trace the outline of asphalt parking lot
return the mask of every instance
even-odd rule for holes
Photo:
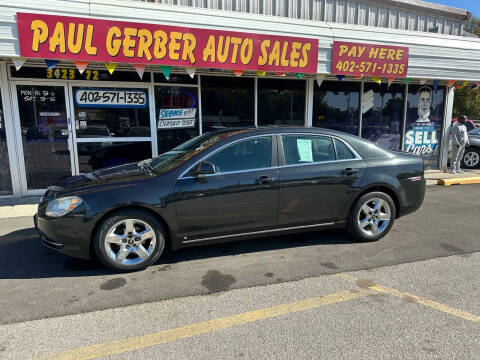
[[[450,187],[428,186],[426,200],[420,211],[399,220],[386,238],[374,243],[355,243],[342,231],[319,232],[187,249],[169,254],[156,265],[142,272],[118,275],[91,263],[67,258],[42,247],[33,229],[30,218],[0,219],[0,324],[0,358],[24,358],[60,353],[61,358],[101,358],[111,354],[115,358],[288,358],[422,358],[476,358],[480,349],[479,295],[480,261],[478,184]],[[61,353],[74,348],[72,353]]]

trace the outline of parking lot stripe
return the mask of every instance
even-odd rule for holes
[[[361,288],[366,289],[370,289],[398,297],[410,302],[418,303],[423,305],[455,316],[467,320],[478,323],[480,324],[480,316],[450,307],[432,300],[427,299],[391,288],[386,286],[380,285],[368,280],[360,279],[345,273],[337,274],[335,276],[352,283],[354,283]]]
[[[155,333],[118,340],[110,341],[74,349],[52,355],[38,357],[33,359],[54,360],[64,360],[69,359],[82,360],[99,358],[136,350],[191,337],[211,332],[278,316],[311,309],[355,299],[372,294],[375,291],[367,289],[361,289],[357,290],[351,290],[330,294],[320,297],[311,298],[299,301],[246,312],[207,321],[165,330]]]

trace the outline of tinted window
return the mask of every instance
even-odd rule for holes
[[[359,110],[360,88],[360,83],[350,82],[338,82],[324,81],[320,87],[315,83],[314,94],[313,117],[312,122],[313,126],[333,129],[349,133],[354,135],[358,134]]]
[[[355,157],[351,150],[341,141],[337,139],[334,139],[337,158],[337,160],[339,160],[354,159]]]
[[[229,127],[245,127],[254,126],[254,79],[250,78],[216,77],[202,76],[201,81],[202,111],[202,124],[203,132],[206,132]]]
[[[294,125],[303,126],[305,122],[305,97],[306,85],[304,80],[267,79],[258,79],[258,125]]]
[[[245,170],[250,170],[262,168],[269,168],[271,165],[271,137],[264,137],[262,138],[255,138],[235,143],[209,157],[209,158],[205,160],[211,162],[215,167],[216,172],[225,172]]]
[[[299,135],[284,135],[282,138],[285,160],[285,164],[288,165],[303,164],[308,163],[330,161],[335,160],[335,152],[332,140],[330,137],[321,136]]]

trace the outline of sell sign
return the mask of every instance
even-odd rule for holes
[[[362,76],[371,76],[393,78],[403,78],[407,76],[408,66],[409,49],[405,47],[346,42],[333,41],[332,74],[339,75]]]
[[[312,73],[317,73],[318,49],[318,40],[307,38],[290,37],[182,27],[153,24],[140,23],[28,13],[17,13],[17,21],[21,56],[31,58],[54,59],[171,65],[178,66],[247,70]]]

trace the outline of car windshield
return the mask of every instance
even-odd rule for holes
[[[200,135],[186,142],[167,152],[160,155],[152,160],[149,164],[155,174],[163,173],[179,166],[200,152],[211,146],[225,137],[227,134],[215,134],[205,133],[207,134]]]
[[[480,127],[476,127],[478,128],[475,128],[469,131],[469,134],[474,135],[480,135]]]

